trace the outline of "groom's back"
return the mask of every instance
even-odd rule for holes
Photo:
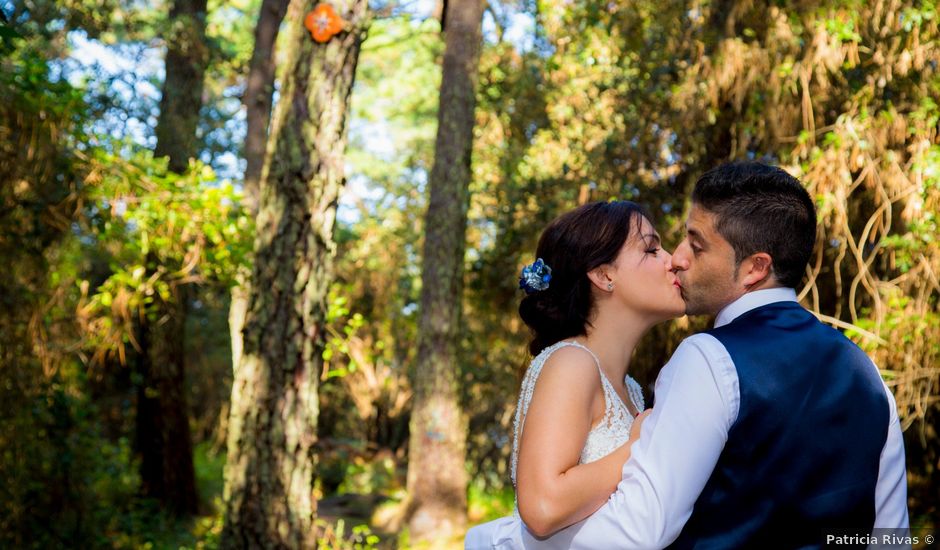
[[[754,309],[724,326],[709,332],[726,347],[737,369],[741,404],[727,444],[686,525],[672,548],[791,548],[822,547],[825,542],[825,531],[840,528],[871,528],[875,518],[875,489],[879,472],[879,459],[887,437],[890,409],[881,379],[865,354],[839,332],[824,325],[795,302],[780,302]]]

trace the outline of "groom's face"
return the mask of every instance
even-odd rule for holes
[[[743,294],[743,287],[737,283],[737,273],[734,250],[731,246],[715,229],[715,215],[693,203],[686,224],[686,236],[673,253],[672,266],[681,284],[682,296],[686,303],[686,313],[690,315],[715,315],[725,306]]]

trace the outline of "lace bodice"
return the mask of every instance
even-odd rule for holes
[[[514,433],[511,458],[511,478],[515,487],[519,446],[528,407],[531,401],[538,377],[546,361],[555,350],[568,346],[577,347],[586,351],[592,356],[598,368],[605,399],[605,414],[601,421],[590,430],[580,456],[579,463],[589,463],[606,456],[627,441],[634,418],[600,367],[600,362],[591,350],[579,343],[572,341],[562,341],[546,348],[533,359],[528,368],[523,379],[514,420]],[[633,378],[627,376],[625,380],[629,397],[638,412],[645,409],[641,387]]]

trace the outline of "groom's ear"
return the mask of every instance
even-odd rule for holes
[[[746,289],[750,289],[756,286],[760,286],[773,277],[772,257],[768,253],[758,252],[743,260],[739,268],[739,279]]]

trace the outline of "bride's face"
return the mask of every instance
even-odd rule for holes
[[[676,275],[670,271],[671,254],[662,248],[660,237],[649,221],[642,218],[639,233],[633,230],[612,265],[613,269],[606,273],[613,285],[612,294],[620,302],[632,310],[657,322],[679,317],[685,313],[685,306]]]

